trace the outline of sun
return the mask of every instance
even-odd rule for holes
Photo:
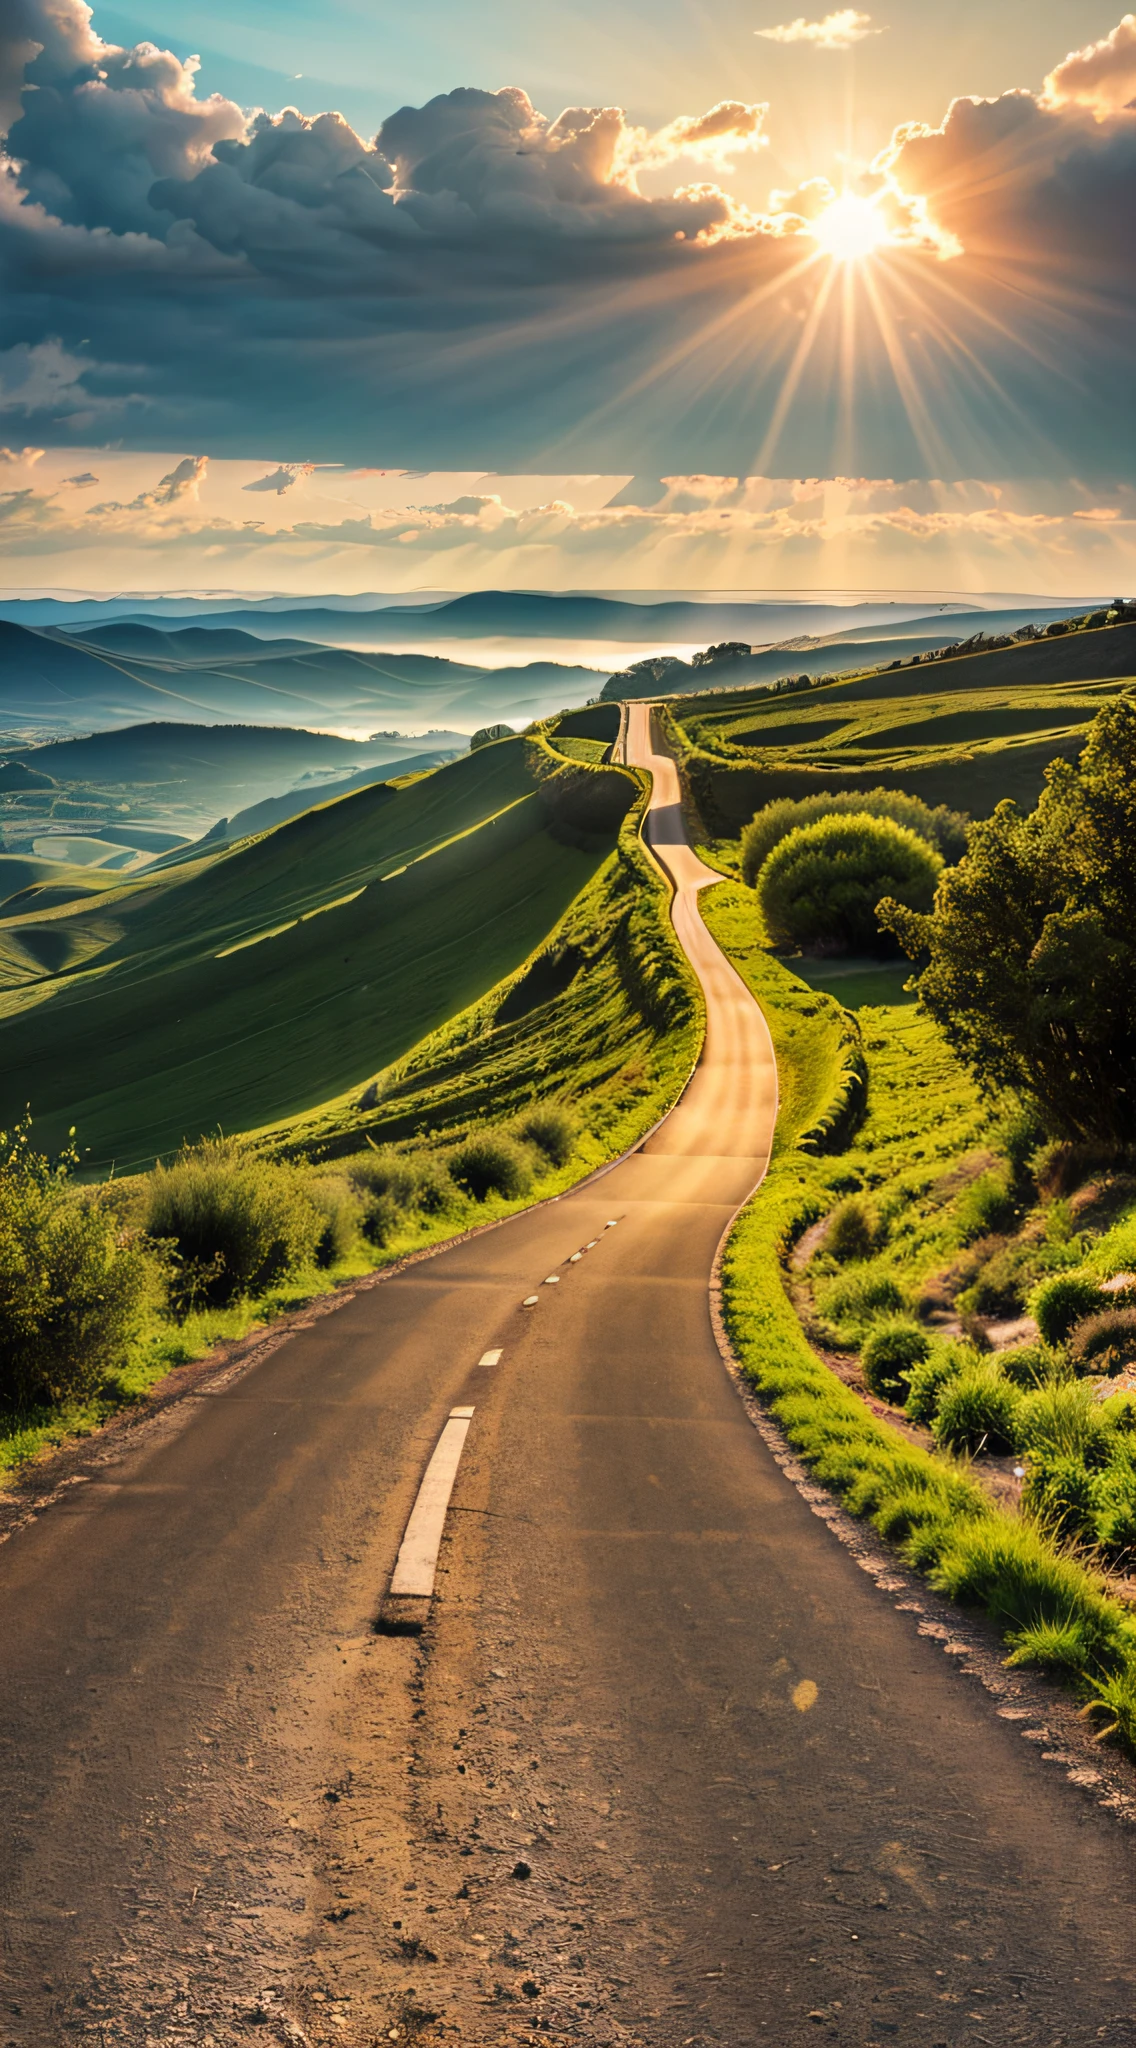
[[[821,250],[837,263],[857,263],[870,255],[889,240],[889,230],[875,202],[846,191],[811,222],[810,230]]]

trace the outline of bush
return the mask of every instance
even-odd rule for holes
[[[1096,1516],[1095,1531],[1096,1540],[1115,1562],[1130,1563],[1136,1556],[1136,1455],[1130,1443],[1116,1448],[1108,1466],[1095,1481]]]
[[[951,1341],[931,1346],[925,1359],[912,1368],[904,1410],[910,1420],[928,1425],[934,1420],[944,1388],[962,1372],[981,1365],[980,1354],[964,1342]]]
[[[346,1164],[346,1172],[353,1185],[364,1194],[377,1198],[388,1197],[397,1207],[406,1208],[414,1202],[417,1183],[416,1163],[390,1147],[374,1148],[354,1156]]]
[[[306,1190],[300,1169],[261,1158],[234,1141],[217,1138],[183,1150],[169,1169],[159,1164],[150,1179],[146,1226],[151,1237],[171,1243],[176,1261],[174,1299],[184,1309],[200,1301],[219,1306],[262,1291],[314,1261],[327,1220]]]
[[[856,812],[846,816],[834,815],[790,832],[769,854],[758,876],[757,891],[765,927],[774,945],[827,948],[882,954],[895,950],[893,943],[882,936],[876,917],[876,905],[885,895],[916,911],[929,912],[943,864],[939,855],[914,833],[888,820]]]
[[[814,794],[800,799],[782,798],[765,805],[742,831],[740,842],[741,871],[745,882],[752,886],[766,858],[791,830],[813,824],[824,817],[851,813],[889,819],[919,835],[948,862],[960,860],[966,845],[966,818],[941,806],[932,811],[919,797],[879,788],[866,792],[847,790]]]
[[[1019,1447],[1032,1457],[1043,1461],[1071,1457],[1097,1469],[1107,1463],[1116,1436],[1115,1425],[1093,1398],[1092,1390],[1082,1382],[1050,1385],[1020,1396],[1017,1426]]]
[[[1024,1397],[990,1364],[977,1364],[951,1379],[942,1392],[932,1431],[940,1447],[972,1454],[1002,1455],[1015,1447],[1017,1412]]]
[[[70,1191],[65,1177],[75,1155],[56,1166],[30,1148],[30,1119],[11,1133],[0,1133],[0,1401],[19,1410],[38,1403],[90,1398],[109,1373],[126,1364],[131,1348],[161,1294],[160,1268],[142,1238],[118,1231],[113,1217]]]
[[[905,1305],[901,1289],[892,1275],[869,1266],[850,1267],[832,1279],[819,1284],[816,1290],[817,1307],[824,1318],[845,1331],[860,1335],[878,1317],[901,1311]]]
[[[432,1155],[418,1156],[400,1154],[390,1147],[374,1148],[353,1157],[345,1164],[348,1177],[367,1199],[366,1212],[368,1216],[381,1214],[378,1204],[386,1201],[395,1210],[417,1209],[431,1215],[442,1213],[455,1198],[456,1189],[444,1161]],[[371,1236],[371,1242],[385,1242],[382,1236]]]
[[[1014,1385],[1025,1391],[1031,1391],[1068,1377],[1069,1370],[1064,1354],[1040,1343],[1016,1347],[997,1354],[997,1363],[1004,1376]]]
[[[839,1261],[865,1260],[878,1250],[884,1235],[878,1214],[873,1204],[861,1194],[844,1199],[832,1212],[824,1238],[823,1250]]]
[[[1069,1356],[1076,1372],[1103,1375],[1114,1373],[1136,1360],[1136,1307],[1117,1307],[1091,1315],[1075,1325],[1069,1345]]]
[[[488,1129],[472,1134],[449,1155],[448,1168],[454,1182],[480,1202],[493,1193],[508,1199],[516,1199],[525,1194],[531,1185],[531,1170],[528,1157],[519,1143],[506,1132]]]
[[[986,1235],[1004,1231],[1013,1220],[1015,1212],[1013,1195],[1006,1176],[995,1169],[982,1174],[967,1187],[955,1206],[955,1221],[961,1243],[966,1243]]]
[[[377,1248],[385,1247],[391,1240],[405,1219],[405,1212],[389,1192],[363,1196],[363,1211],[361,1221],[362,1233],[368,1243]]]
[[[1031,1295],[1029,1307],[1043,1339],[1050,1344],[1063,1344],[1079,1322],[1113,1306],[1109,1296],[1103,1293],[1097,1283],[1086,1276],[1077,1273],[1057,1272],[1041,1282]]]
[[[315,1251],[316,1264],[322,1268],[330,1268],[346,1260],[357,1246],[363,1219],[363,1204],[346,1175],[319,1174],[307,1182],[307,1191],[322,1219],[322,1227]]]
[[[1056,1535],[1081,1539],[1094,1536],[1097,1516],[1096,1477],[1077,1456],[1067,1456],[1031,1458],[1022,1494],[1023,1507],[1035,1516],[1042,1527]]]
[[[869,1390],[886,1401],[901,1403],[908,1397],[910,1373],[927,1360],[931,1351],[931,1342],[925,1331],[908,1317],[894,1317],[875,1323],[865,1340],[861,1352],[861,1364]]]
[[[549,1104],[536,1107],[527,1114],[518,1126],[518,1134],[522,1140],[534,1145],[554,1167],[561,1167],[567,1163],[575,1149],[576,1127],[568,1111],[559,1105]]]

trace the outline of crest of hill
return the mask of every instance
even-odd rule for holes
[[[277,778],[319,768],[368,766],[401,759],[422,747],[422,742],[384,734],[362,743],[301,728],[228,724],[211,726],[154,720],[143,724],[50,742],[42,746],[11,753],[8,757],[59,781],[164,781],[208,770],[225,779]],[[446,732],[435,735],[441,745],[465,746],[464,734]]]
[[[779,796],[801,796],[838,788],[893,788],[979,816],[991,811],[1004,796],[1032,807],[1051,760],[1078,757],[1091,721],[1104,703],[1131,690],[1136,677],[1136,618],[986,649],[952,653],[816,684],[803,675],[771,689],[745,688],[672,699],[666,713],[693,800],[709,832],[730,838],[764,804]]]
[[[165,870],[145,872],[83,904],[29,915],[18,904],[0,919],[0,1125],[31,1104],[47,1148],[54,1150],[74,1123],[89,1164],[132,1169],[218,1126],[243,1131],[300,1116],[384,1068],[521,966],[610,853],[638,784],[622,769],[581,767],[522,737],[489,745],[403,787],[369,786],[314,808],[267,833]],[[573,832],[571,807],[601,784],[618,801]]]
[[[229,657],[251,660],[262,660],[318,652],[318,644],[297,639],[264,640],[244,630],[194,626],[166,629],[127,620],[89,628],[49,628],[50,635],[69,645],[79,645],[155,660],[209,664],[217,659]]]

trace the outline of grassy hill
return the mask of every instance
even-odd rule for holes
[[[30,1101],[43,1142],[56,1145],[74,1122],[89,1165],[130,1169],[217,1126],[245,1130],[295,1117],[386,1067],[521,966],[608,856],[636,785],[620,771],[574,767],[518,738],[491,745],[403,788],[368,787],[240,845],[102,892],[93,902],[0,919],[0,1123],[9,1123]],[[599,776],[618,799],[602,831],[591,814],[574,830],[570,801],[574,787]]]
[[[893,787],[982,816],[1008,795],[1029,807],[1037,798],[1048,762],[1059,756],[1077,757],[1088,725],[1103,704],[1136,684],[1136,624],[1118,624],[1017,643],[1013,646],[910,663],[791,691],[748,689],[676,699],[668,707],[669,728],[683,758],[688,787],[710,832],[732,837],[762,804],[779,795],[801,795],[828,788]]]
[[[467,746],[463,733],[443,730],[425,741],[383,731],[363,742],[289,726],[195,725],[171,721],[155,721],[11,751],[0,762],[0,826],[6,851],[76,858],[48,842],[78,836],[106,843],[102,858],[113,847],[155,852],[197,839],[219,820],[279,797],[289,798],[276,816],[257,818],[244,830],[261,830],[316,803],[333,777],[344,790],[348,776],[366,780],[432,765]]]

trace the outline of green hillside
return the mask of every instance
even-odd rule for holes
[[[1128,692],[1136,679],[1136,624],[1121,624],[1048,636],[995,649],[899,665],[865,675],[782,690],[748,689],[675,699],[666,709],[667,726],[682,757],[689,790],[710,832],[730,836],[771,798],[833,788],[892,787],[978,815],[988,814],[1007,795],[1030,807],[1042,787],[1045,768],[1056,757],[1076,758],[1091,719],[1109,699]]]
[[[211,1128],[248,1129],[298,1116],[389,1064],[516,969],[542,940],[610,851],[635,786],[621,771],[598,771],[617,799],[604,829],[574,830],[558,799],[557,759],[519,738],[491,745],[403,788],[369,787],[236,846],[102,892],[96,901],[0,920],[0,1123],[10,1122],[30,1102],[43,1142],[56,1145],[73,1122],[88,1165],[130,1169]],[[558,773],[574,786],[598,772],[564,764]]]

